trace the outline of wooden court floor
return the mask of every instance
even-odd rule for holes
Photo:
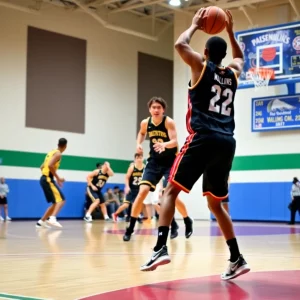
[[[138,229],[130,242],[123,242],[122,237],[126,224],[125,222],[114,223],[99,221],[89,224],[79,220],[73,221],[62,220],[63,229],[35,229],[35,221],[17,221],[0,223],[0,299],[13,299],[4,294],[29,296],[44,299],[67,300],[81,299],[93,295],[97,295],[88,299],[108,299],[119,298],[135,300],[153,299],[158,300],[228,299],[232,300],[251,299],[272,299],[266,296],[250,295],[256,290],[252,283],[260,276],[264,280],[279,280],[282,284],[286,281],[288,291],[298,295],[296,299],[300,299],[300,227],[283,224],[257,223],[241,223],[235,222],[236,232],[242,253],[252,268],[251,272],[235,280],[236,285],[241,285],[249,296],[233,295],[239,292],[235,290],[225,296],[220,285],[219,275],[227,268],[228,249],[215,222],[203,221],[196,221],[193,236],[187,241],[184,236],[184,223],[180,220],[180,233],[177,239],[169,241],[169,250],[172,260],[171,264],[159,268],[154,272],[144,273],[139,271],[139,266],[149,258],[156,239],[156,221],[149,225],[138,225]],[[189,279],[190,282],[180,281],[181,290],[175,291],[171,284],[172,280]],[[212,280],[205,284],[206,291],[199,290],[201,280],[210,276]],[[293,296],[286,295],[275,299],[292,300]],[[102,294],[114,290],[126,289],[120,293]],[[299,285],[291,286],[291,276]],[[257,290],[264,283],[256,282]],[[183,294],[195,291],[190,297]],[[138,289],[127,289],[136,286],[143,286]],[[280,273],[288,270],[292,275]],[[275,274],[279,274],[279,278],[271,277]],[[15,299],[26,299],[16,295]],[[159,288],[159,283],[164,284],[163,288]],[[214,285],[207,291],[209,284]]]

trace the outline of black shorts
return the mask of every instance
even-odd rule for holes
[[[57,203],[61,202],[65,200],[65,198],[61,190],[54,180],[54,179],[44,175],[40,177],[40,184],[42,188],[46,199],[48,203]]]
[[[225,199],[228,195],[228,180],[235,152],[236,142],[232,135],[230,136],[218,133],[203,134],[195,133],[188,136],[184,145],[181,149],[173,165],[169,179],[169,181],[179,188],[187,193],[189,193],[196,181],[203,175],[203,195],[210,195],[220,200]]]
[[[138,194],[139,190],[138,189],[136,190],[130,190],[130,191],[125,197],[124,203],[133,204]]]
[[[105,200],[103,195],[101,191],[102,190],[95,191],[90,187],[88,185],[87,189],[87,193],[90,198],[93,202],[99,200],[101,205],[102,204],[105,203]]]
[[[140,185],[148,185],[150,186],[150,190],[151,192],[155,191],[156,185],[157,185],[163,176],[166,179],[169,177],[172,165],[170,164],[164,165],[161,163],[153,159],[149,159],[146,165],[144,170],[142,179],[139,184]],[[168,180],[164,180],[164,188],[167,183],[167,181]]]
[[[0,196],[0,205],[6,205],[7,203],[7,198],[6,197],[2,198]]]

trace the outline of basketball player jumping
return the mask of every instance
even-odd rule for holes
[[[177,134],[174,121],[164,114],[166,108],[166,104],[165,100],[159,97],[154,97],[148,102],[148,106],[151,117],[143,120],[140,126],[140,130],[137,139],[137,153],[142,153],[143,151],[142,144],[148,132],[150,140],[150,152],[140,185],[138,194],[132,207],[130,223],[123,237],[123,241],[129,241],[133,232],[137,218],[142,209],[143,202],[150,190],[152,193],[162,177],[168,178],[171,168],[176,156],[178,147]],[[193,229],[193,222],[186,212],[184,220],[186,228],[185,235],[187,239],[192,235]],[[178,226],[173,217],[173,227],[170,231],[174,233],[171,238],[177,237]],[[185,205],[180,201],[182,207],[186,211]],[[178,201],[175,202],[178,206]]]
[[[110,164],[106,161],[102,166],[99,162],[97,165],[97,169],[90,173],[87,177],[87,193],[93,203],[90,206],[85,215],[84,220],[87,222],[92,222],[92,218],[91,214],[96,208],[99,204],[103,215],[105,220],[111,220],[107,213],[107,209],[105,204],[105,200],[101,191],[110,176],[113,176],[114,174],[113,170],[110,168]]]
[[[203,173],[203,193],[207,198],[209,208],[216,218],[225,238],[230,251],[230,263],[228,269],[221,275],[221,279],[228,280],[248,272],[250,268],[240,253],[232,222],[229,216],[222,206],[221,200],[226,198],[228,193],[228,178],[235,152],[236,144],[233,136],[235,127],[234,116],[234,107],[233,103],[238,83],[237,79],[242,71],[244,63],[243,54],[234,36],[233,29],[233,19],[230,12],[226,10],[226,28],[232,48],[233,61],[226,67],[222,67],[222,60],[226,56],[227,46],[225,40],[216,36],[209,39],[206,43],[204,56],[194,51],[189,44],[194,32],[203,28],[203,24],[205,9],[200,9],[194,16],[191,27],[181,34],[174,46],[185,63],[191,67],[191,81],[189,85],[189,95],[188,110],[186,119],[189,135],[174,163],[171,172],[161,205],[157,242],[150,260],[140,267],[140,271],[156,270],[157,266],[166,264],[170,262],[166,244],[168,236],[169,225],[174,214],[176,198],[180,191],[188,192]]]
[[[134,159],[134,163],[130,164],[125,177],[125,191],[124,189],[126,199],[125,199],[123,204],[118,208],[116,212],[112,214],[112,217],[115,223],[117,220],[117,216],[124,210],[134,203],[139,191],[139,184],[142,178],[142,175],[144,170],[143,155],[138,153],[136,153]]]
[[[57,171],[60,165],[62,153],[66,150],[67,146],[67,140],[64,138],[60,138],[58,142],[58,148],[51,151],[47,154],[43,163],[40,168],[42,172],[42,175],[40,179],[40,184],[43,190],[45,196],[48,203],[53,203],[46,211],[44,215],[36,224],[37,228],[45,227],[46,228],[50,228],[47,224],[51,225],[55,227],[61,228],[63,226],[57,221],[56,217],[59,212],[63,206],[65,202],[64,196],[59,187],[61,187],[65,180],[58,175],[56,171]],[[55,183],[54,177],[57,179]]]

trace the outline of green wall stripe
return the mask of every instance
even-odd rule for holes
[[[96,163],[99,162],[110,161],[111,167],[115,173],[126,173],[126,172],[131,161],[113,159],[101,158],[85,157],[77,156],[63,155],[61,165],[61,169],[66,170],[84,171],[88,171],[92,170],[96,167]],[[0,150],[0,156],[1,164],[7,166],[26,167],[39,168],[44,160],[46,153],[39,153],[16,151]]]
[[[272,155],[239,156],[235,157],[232,170],[237,171],[264,170],[300,169],[300,154],[276,154]],[[77,156],[63,155],[61,169],[67,170],[84,171],[92,170],[97,162],[109,161],[114,172],[119,173],[126,173],[128,166],[131,161],[127,160],[85,157]],[[16,151],[0,150],[0,157],[2,165],[8,166],[29,167],[38,168],[44,160],[45,153],[39,153]]]

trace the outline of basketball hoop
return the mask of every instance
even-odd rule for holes
[[[268,89],[268,87],[270,79],[274,79],[275,78],[275,74],[273,69],[269,68],[252,68],[248,71],[250,75],[254,84],[255,88],[256,91],[262,89],[260,88],[264,88]]]

